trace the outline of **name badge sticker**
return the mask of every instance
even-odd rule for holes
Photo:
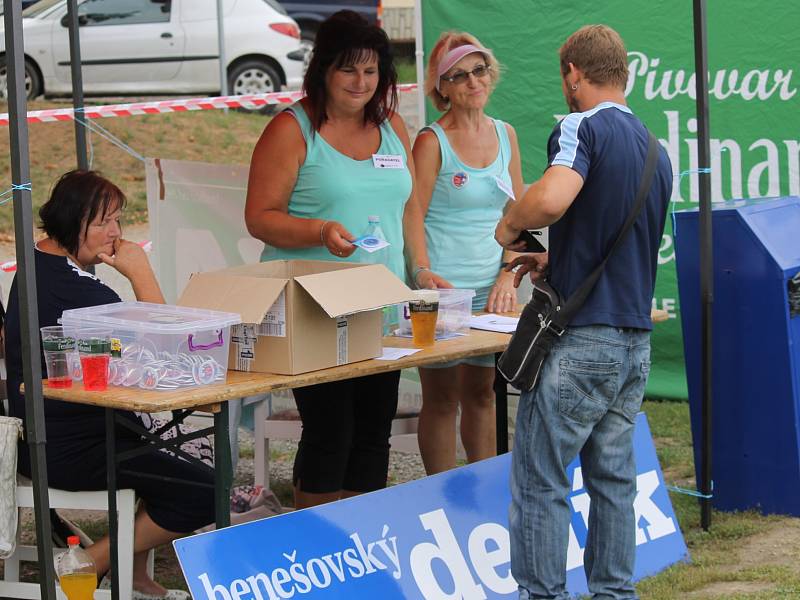
[[[512,187],[505,182],[504,180],[497,176],[493,176],[495,182],[499,189],[503,192],[510,198],[515,201],[516,201],[515,195]]]
[[[372,159],[374,168],[381,169],[404,169],[403,159],[401,155],[385,155],[373,154]]]

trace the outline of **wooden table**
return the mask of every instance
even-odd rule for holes
[[[510,334],[471,330],[469,335],[437,342],[434,346],[397,360],[387,361],[374,359],[292,376],[261,373],[248,373],[228,370],[225,382],[173,391],[157,391],[113,386],[101,392],[83,390],[82,382],[75,382],[69,389],[56,389],[43,385],[44,398],[98,406],[106,409],[106,428],[110,549],[111,557],[112,599],[119,600],[117,539],[118,535],[116,505],[116,471],[119,460],[115,448],[115,409],[144,412],[208,410],[214,414],[214,437],[221,442],[215,444],[215,511],[217,527],[224,527],[230,524],[231,449],[228,441],[229,425],[227,401],[257,394],[293,388],[445,362],[468,357],[503,352],[510,339]],[[498,431],[507,432],[507,400],[504,386],[496,382],[495,389],[498,394],[497,418]],[[386,337],[383,341],[383,346],[413,348],[410,338]],[[498,451],[507,451],[507,434],[498,436]],[[169,442],[180,444],[181,440],[176,438]]]
[[[282,375],[228,371],[226,381],[198,387],[186,388],[173,391],[150,391],[139,388],[111,387],[105,392],[88,392],[83,389],[81,382],[75,382],[72,388],[60,389],[44,388],[44,397],[83,404],[142,412],[156,412],[191,408],[212,407],[229,400],[269,392],[306,386],[450,361],[473,356],[502,352],[510,341],[510,334],[505,334],[471,329],[469,335],[438,342],[433,346],[398,360],[388,361],[374,359],[296,375]],[[382,344],[387,347],[412,348],[411,338],[385,337]]]

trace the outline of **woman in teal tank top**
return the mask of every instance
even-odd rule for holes
[[[502,270],[501,262],[511,260],[515,254],[503,250],[494,239],[494,230],[510,197],[520,197],[523,192],[519,151],[515,132],[511,126],[487,116],[483,111],[498,77],[499,66],[492,53],[470,34],[450,32],[442,35],[431,52],[424,91],[443,114],[439,120],[420,132],[414,146],[417,180],[415,221],[408,231],[407,242],[414,267],[413,272],[414,283],[420,287],[471,288],[477,291],[472,311],[506,312],[514,310],[517,303],[512,274]],[[487,355],[419,369],[423,395],[418,431],[420,449],[427,473],[431,474],[455,467],[455,427],[459,405],[461,409],[461,438],[470,462],[493,456],[496,450],[494,404],[494,356]]]
[[[403,222],[412,187],[413,160],[407,133],[397,109],[396,75],[387,34],[351,11],[339,11],[323,23],[318,30],[314,51],[304,81],[305,98],[274,118],[266,128],[256,146],[251,161],[245,215],[248,231],[266,244],[262,259],[311,259],[365,262],[364,252],[351,243],[368,226],[368,217],[378,215],[388,246],[388,267],[399,277],[405,280]],[[397,404],[399,371],[298,389],[293,392],[303,424],[294,470],[295,508],[302,508],[385,487],[388,470],[389,435]]]

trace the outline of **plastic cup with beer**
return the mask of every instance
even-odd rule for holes
[[[83,328],[78,330],[76,334],[77,344],[83,376],[83,386],[86,391],[102,391],[107,389],[108,383],[108,373],[111,350],[111,344],[110,337],[113,330],[106,328]]]
[[[415,290],[414,293],[415,298],[409,302],[409,310],[411,321],[412,337],[414,346],[419,348],[432,346],[435,341],[436,324],[438,315],[439,301],[439,292],[436,290]]]
[[[70,359],[76,348],[76,342],[74,337],[65,334],[62,326],[48,326],[40,328],[42,339],[42,346],[45,358],[48,381],[47,386],[53,388],[68,388],[72,386],[72,378],[70,372]]]

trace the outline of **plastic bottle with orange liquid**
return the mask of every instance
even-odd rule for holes
[[[96,566],[90,555],[80,547],[80,541],[78,536],[69,536],[67,539],[68,547],[67,551],[59,555],[56,570],[61,588],[69,600],[93,600],[93,594],[97,586]]]

